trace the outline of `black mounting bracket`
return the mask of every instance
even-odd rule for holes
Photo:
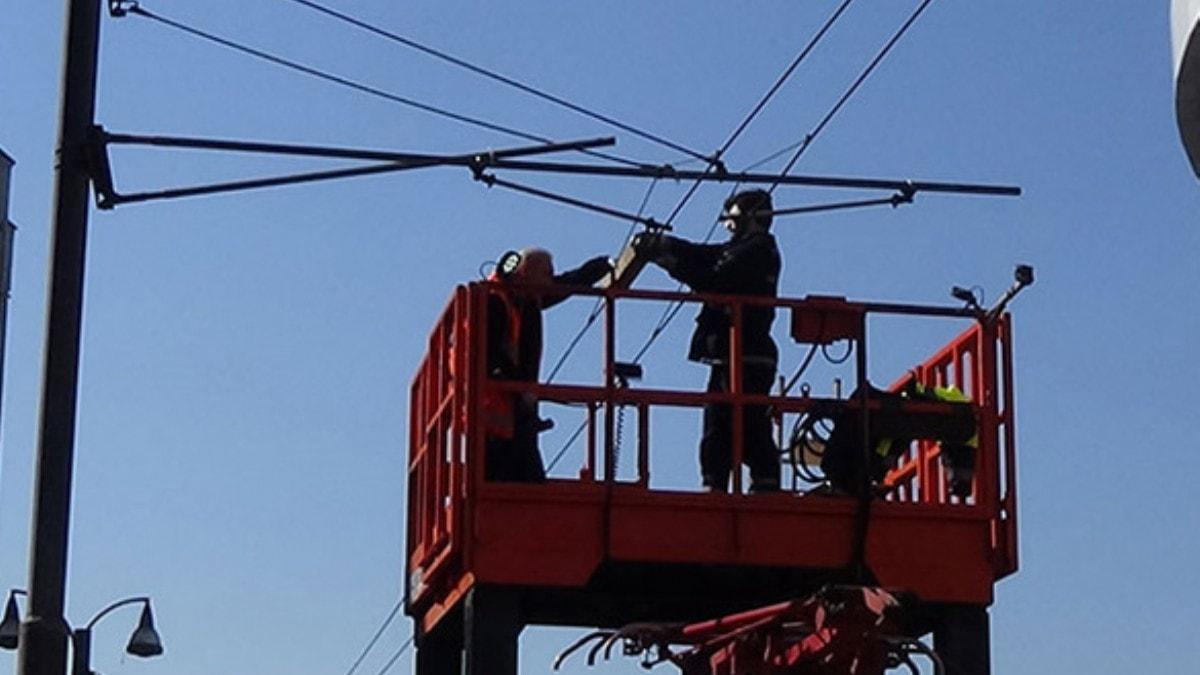
[[[108,5],[110,16],[117,18],[124,17],[131,11],[136,11],[138,8],[138,2],[135,0],[109,0]]]

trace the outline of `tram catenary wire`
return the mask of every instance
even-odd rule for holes
[[[933,0],[924,0],[889,40],[826,114],[818,125],[799,142],[791,145],[751,165],[749,170],[773,160],[793,148],[798,148],[776,180],[771,183],[769,191],[773,192],[779,184],[789,182],[788,174],[815,139],[819,135],[926,9]],[[876,205],[889,204],[894,207],[902,203],[910,203],[915,192],[909,186],[889,186],[898,190],[897,194],[888,199],[815,206],[789,209],[788,213],[801,213]],[[679,312],[684,304],[680,300],[666,307],[659,320],[633,358],[633,363],[638,363]],[[837,19],[850,3],[846,0],[834,13],[798,58],[797,62],[801,60]],[[701,181],[697,179],[666,222],[671,223],[688,200],[693,196]],[[561,457],[579,435],[578,429],[556,457]],[[709,229],[704,241],[709,241],[716,226],[715,222]],[[742,124],[727,144],[733,140],[744,129]],[[785,73],[784,79],[795,68],[793,64]],[[994,194],[1020,194],[1017,190]],[[738,181],[730,192],[735,192],[742,181]],[[781,82],[777,83],[768,94],[773,94]],[[754,115],[760,110],[765,101],[754,109]]]
[[[771,183],[768,192],[772,193],[780,183],[785,182],[789,173],[807,149],[883,59],[933,0],[924,0],[921,4],[877,54],[874,58],[822,119],[820,123],[799,142],[798,148],[791,159],[779,174],[779,181]],[[638,360],[648,350],[678,313],[683,303],[677,303],[667,309],[663,316],[666,323],[660,322],[650,334],[636,355]],[[912,194],[902,186],[895,188],[908,194],[910,201]],[[783,153],[778,151],[768,158],[773,159]],[[760,165],[769,160],[761,160],[752,166]],[[715,229],[715,225],[709,229],[710,234]],[[731,193],[737,190],[736,184]],[[839,12],[845,7],[839,7]]]
[[[825,34],[836,22],[854,0],[844,0],[841,4],[793,61],[731,135],[723,147],[727,149],[741,134],[749,124],[760,112],[812,50]]]
[[[258,49],[167,17],[142,7],[139,3],[114,6],[112,12],[114,16],[132,15],[142,17],[198,38],[299,73],[303,74],[362,93],[469,125],[529,141],[551,143],[551,139],[542,136],[455,112],[406,97]],[[645,167],[645,163],[607,153],[590,150],[580,150],[584,154],[633,167]]]
[[[801,142],[795,153],[780,173],[781,178],[787,175],[812,143],[860,86],[864,82],[932,2],[932,0],[923,0],[921,3],[883,47],[829,111],[812,132],[808,133]],[[773,184],[767,191],[773,193],[778,184]]]
[[[715,154],[714,158],[719,161],[750,124],[764,108],[846,10],[853,0],[844,0],[809,41],[763,96],[743,119]],[[641,358],[649,347],[675,316],[682,306],[681,301],[667,307],[652,331],[647,341],[634,357],[633,363],[639,363]],[[696,177],[688,190],[676,205],[666,220],[670,225],[694,195],[707,174],[717,164],[711,160],[701,175]],[[705,244],[709,241],[715,229],[715,225],[709,229],[704,239]],[[590,317],[581,332],[586,330],[595,320]],[[567,349],[571,351],[578,342],[578,337]],[[568,447],[578,435],[577,431],[568,443]],[[684,284],[678,284],[676,291],[682,290]],[[566,353],[560,358],[560,362],[568,358]],[[737,188],[736,184],[731,190],[731,195]],[[560,451],[556,457],[561,457],[564,451]]]
[[[715,166],[724,167],[720,162],[722,157],[790,77],[847,9],[854,0],[844,0],[737,126],[712,158],[701,158],[707,161],[707,168],[692,177],[693,182],[689,189],[673,209],[665,222],[668,227],[683,209]],[[551,374],[551,380],[558,371],[598,316],[600,303],[586,318],[580,330],[559,358]],[[649,340],[632,360],[637,364],[655,338],[676,315],[683,303],[669,305],[653,331]],[[582,431],[582,427],[574,432],[572,436],[551,462],[547,470],[553,467]],[[680,178],[681,174],[672,168],[671,173],[660,176]],[[715,229],[715,223],[704,238],[705,243],[710,239]],[[803,209],[795,212],[825,210],[820,206]],[[634,223],[650,224],[635,218]],[[643,199],[643,208],[639,209],[639,218],[646,202]],[[293,0],[306,4],[308,0]],[[851,208],[851,206],[842,206],[834,208]],[[676,290],[682,289],[682,283]]]
[[[469,71],[534,96],[595,120],[632,134],[640,138],[700,160],[709,161],[711,157],[653,133],[626,123],[517,80],[416,41],[357,18],[310,0],[288,0],[333,18]]]
[[[561,354],[547,377],[547,383],[552,382],[565,363],[569,356],[601,313],[603,308],[604,298],[597,298],[592,309],[579,330]],[[655,179],[650,182],[637,212],[638,217],[643,214],[659,180]],[[622,241],[627,241],[631,238],[638,223],[634,220],[631,224]]]
[[[403,599],[399,599],[396,603],[368,643],[364,648],[351,666],[347,671],[345,675],[353,675],[358,668],[376,644],[386,629],[395,618],[403,604]]]
[[[703,173],[707,174],[715,164],[714,159],[719,161],[732,145],[759,114],[847,9],[854,0],[844,0],[813,36],[771,86],[735,128],[712,159],[708,159],[708,163]],[[670,225],[696,191],[703,179],[697,177],[690,188],[673,209],[665,222]],[[586,331],[595,322],[595,316],[589,316],[579,333],[560,357],[554,370],[555,374]],[[711,237],[715,227],[710,229],[705,241],[706,243]],[[634,361],[636,364],[642,353],[640,352]],[[639,214],[644,210],[645,198]],[[624,239],[628,241],[632,231]],[[682,289],[682,284],[677,289]]]
[[[716,152],[703,173],[707,173],[715,167],[724,168],[720,163],[725,154],[749,125],[761,112],[782,86],[790,77],[842,15],[853,0],[844,0],[841,4],[809,41],[735,129]],[[666,219],[666,224],[671,224],[694,195],[701,184],[701,180],[697,178]]]
[[[382,668],[378,671],[376,675],[385,675],[405,652],[411,647],[414,641],[414,637],[411,635],[389,659]]]
[[[570,355],[602,312],[605,299],[599,296],[583,324],[561,354],[547,378],[547,383],[552,382]],[[587,419],[585,418],[544,469],[547,473],[553,469],[587,426]],[[637,212],[639,216],[644,212],[658,182],[656,178],[650,182]],[[633,234],[638,222],[633,222],[622,241],[628,241]],[[619,423],[623,421],[623,408],[619,412]]]
[[[727,151],[749,124],[761,111],[767,103],[843,14],[853,0],[844,0],[814,35],[793,61],[725,142],[722,147],[720,155]],[[633,363],[637,363],[679,312],[684,303],[678,301],[667,306],[645,342],[635,355]],[[697,180],[676,206],[667,222],[672,222],[695,193],[701,182]],[[710,240],[716,228],[715,222],[709,229],[703,240],[705,244]],[[736,192],[741,182],[737,182],[730,190],[730,197]],[[680,283],[676,285],[676,292],[682,291],[684,284]]]

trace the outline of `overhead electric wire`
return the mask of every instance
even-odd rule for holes
[[[411,635],[389,659],[383,667],[378,671],[377,675],[385,675],[413,643],[414,639]]]
[[[369,653],[374,647],[386,629],[398,613],[403,604],[403,599],[399,599],[374,635],[348,670],[345,675],[352,675],[358,668]],[[406,644],[411,642],[413,638],[410,637]]]
[[[707,159],[707,164],[702,174],[707,174],[720,163],[722,157],[773,97],[841,16],[853,0],[843,1],[738,125],[714,155]],[[645,342],[634,357],[633,363],[637,364],[649,348],[683,306],[682,300],[668,306]],[[692,184],[665,220],[666,226],[670,225],[698,190],[705,178],[697,175]],[[551,465],[557,462],[583,430],[581,425],[558,453]],[[578,335],[559,360],[563,361],[579,341]],[[714,222],[705,237],[705,243],[710,239],[717,226]],[[594,320],[590,317],[582,330],[586,331]],[[682,282],[676,287],[677,292],[683,288]],[[725,165],[719,164],[723,171]]]
[[[604,298],[598,298],[583,325],[559,357],[547,378],[547,383],[552,382],[568,358],[602,311]],[[651,181],[647,189],[637,212],[638,217],[643,213],[657,184],[657,179]],[[622,241],[626,242],[630,240],[638,223],[634,220]]]
[[[716,155],[719,159],[725,153],[810,53],[846,10],[853,0],[843,1],[775,82],[731,134]],[[682,308],[683,301],[677,301],[668,305],[659,321],[633,359],[633,363],[638,364],[640,360]],[[666,220],[669,225],[697,191],[703,179],[697,178]],[[710,228],[704,239],[705,244],[709,241],[716,227],[715,222]],[[676,293],[683,289],[683,284],[679,283],[676,288]],[[737,190],[737,183],[731,190],[731,195]],[[704,173],[712,168],[711,162]]]
[[[723,146],[723,150],[727,150],[761,111],[813,49],[820,40],[854,0],[844,0],[841,4],[793,61],[734,131]]]
[[[768,192],[772,193],[788,174],[812,143],[849,99],[932,2],[932,0],[923,0],[915,10],[838,100],[813,131],[806,135],[789,161],[779,175],[780,181],[772,184]],[[854,537],[853,568],[855,578],[861,580],[866,576],[867,565],[865,557],[871,506],[869,490],[865,482],[858,500]],[[863,392],[864,400],[867,392]]]
[[[625,123],[494,71],[487,69],[445,52],[428,46],[360,19],[327,7],[311,0],[287,0],[354,26],[497,82],[501,83],[590,118],[630,133],[643,139],[682,153],[699,160],[709,161],[711,157],[652,133]]]
[[[428,104],[279,56],[223,37],[153,12],[135,3],[123,8],[125,13],[149,19],[192,36],[309,76],[372,96],[476,127],[535,142],[552,143],[551,139]],[[589,150],[580,150],[585,154],[630,166],[645,166],[644,163],[613,155]]]
[[[475,177],[489,186],[498,186],[645,225],[650,229],[671,230],[670,220],[665,223],[590,202],[498,178],[483,169],[547,172],[578,175],[691,179],[695,181],[689,196],[701,182],[735,182],[734,192],[741,184],[786,184],[810,186],[863,189],[893,189],[898,192],[890,197],[812,205],[772,211],[773,214],[786,215],[885,205],[897,206],[911,202],[917,191],[1002,196],[1020,195],[1020,188],[1012,186],[889,179],[801,175],[785,175],[750,173],[711,173],[709,169],[701,171],[687,171],[666,167],[623,167],[497,158],[476,167]],[[712,236],[711,227],[705,242]]]
[[[808,207],[798,207],[769,211],[774,215],[788,215],[821,213],[827,211],[889,206],[895,208],[902,204],[912,204],[912,192],[907,190],[902,190],[893,196],[874,199],[862,199],[852,202],[837,202],[826,204],[813,204]],[[640,363],[642,358],[662,333],[683,308],[683,300],[675,300],[665,309],[644,343],[634,356],[634,363]],[[720,222],[715,222],[708,229],[708,234],[704,235],[704,241],[709,241]],[[676,287],[676,292],[683,288],[683,282]]]
[[[603,309],[605,299],[602,297],[597,299],[589,315],[580,329],[560,356],[547,378],[547,383],[552,382],[570,355],[596,320]],[[577,439],[587,425],[588,421],[586,417],[548,464],[544,470],[548,473],[553,469]],[[655,178],[649,185],[640,205],[637,214],[642,215],[658,182]],[[632,235],[637,223],[633,222],[627,232],[624,241],[628,241]]]
[[[722,156],[761,111],[770,100],[841,16],[853,0],[844,0],[776,81],[742,121],[722,146],[717,156]],[[635,355],[632,363],[638,363],[644,355],[678,313],[684,304],[681,300],[668,305],[645,342]],[[671,223],[697,190],[703,178],[697,177],[688,191],[676,206],[665,222]],[[704,239],[706,244],[717,227],[715,222],[710,228]],[[676,288],[676,293],[684,287],[681,282]],[[711,163],[705,173],[712,167]],[[737,188],[735,184],[733,191]]]
[[[840,17],[853,0],[843,0],[843,2],[827,20],[759,101],[739,124],[713,156],[705,170],[705,174],[715,166],[753,120],[760,114],[764,107],[805,59]],[[697,179],[664,222],[671,224],[698,189],[701,181]]]
[[[545,471],[549,473],[571,447],[586,427],[589,421],[585,418],[563,445],[553,459],[547,466]]]
[[[814,140],[823,130],[838,112],[923,12],[933,0],[924,0],[915,11],[885,45],[849,88],[838,100],[813,131],[806,135],[800,143],[796,152],[779,175],[779,179],[771,184],[767,192],[772,193],[779,184],[786,181],[787,175]],[[634,362],[638,361],[677,314],[683,303],[678,301],[674,306],[669,306],[663,317],[638,352]],[[830,19],[830,23],[835,20],[848,3],[844,3]],[[687,199],[694,193],[695,184],[692,190],[688,192]],[[778,151],[772,158],[783,153]],[[715,229],[715,224],[710,229],[710,233]],[[668,218],[667,223],[671,222],[672,218]],[[823,34],[824,30],[818,36]]]
[[[887,55],[931,3],[933,0],[923,0],[921,3],[877,54],[851,85],[822,119],[812,132],[806,135],[792,157],[780,173],[781,178],[787,175],[812,143],[844,105]],[[778,183],[771,186],[767,192],[773,193]]]
[[[781,395],[785,396],[789,394],[792,388],[811,364],[818,348],[818,343],[813,342],[802,361],[793,374],[786,382],[782,388]]]

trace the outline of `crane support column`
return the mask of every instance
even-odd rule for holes
[[[461,609],[441,622],[429,633],[422,632],[416,639],[415,675],[462,675],[463,651],[463,621]]]
[[[473,589],[467,597],[464,607],[464,662],[463,675],[518,675],[518,641],[520,633],[524,626],[520,613],[520,596],[516,590],[482,586]]]
[[[955,605],[944,605],[934,632],[934,647],[944,663],[946,675],[990,675],[990,623],[987,607],[983,605]]]

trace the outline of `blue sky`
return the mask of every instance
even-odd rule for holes
[[[401,593],[407,390],[430,327],[454,287],[506,249],[540,243],[567,266],[619,247],[626,223],[478,185],[461,168],[125,207],[91,214],[67,614],[75,623],[124,594],[151,594],[168,654],[148,663],[119,655],[136,613],[105,619],[94,640],[94,666],[104,673],[344,673]],[[1190,404],[1197,375],[1200,189],[1175,131],[1167,2],[935,2],[892,54],[810,147],[798,172],[1020,184],[1019,200],[923,195],[908,207],[789,218],[775,227],[784,254],[783,292],[926,303],[946,302],[949,285],[981,284],[993,299],[1007,286],[1014,262],[1034,264],[1039,282],[1015,303],[1022,569],[999,585],[992,613],[994,668],[999,674],[1185,672],[1199,659],[1200,594],[1190,582],[1200,560],[1194,483],[1200,469]],[[836,1],[734,3],[329,1],[334,7],[705,152],[717,147],[836,6]],[[524,144],[263,64],[141,19],[104,17],[97,120],[110,130],[453,153]],[[8,15],[0,30],[0,146],[16,160],[10,218],[19,224],[5,372],[0,480],[0,586],[24,586],[44,319],[47,246],[63,3],[34,3]],[[404,96],[556,139],[617,135],[616,153],[649,161],[679,161],[680,155],[447,66],[282,0],[145,1],[152,11]],[[744,167],[805,136],[917,2],[857,2],[727,155],[730,167]],[[122,149],[112,156],[119,188],[129,191],[336,165],[177,151]],[[872,343],[872,378],[888,382],[947,336],[938,328],[898,326]],[[634,212],[647,189],[640,181],[521,176],[527,182]],[[674,323],[646,358],[653,381],[700,388],[706,373],[682,360],[689,319]],[[665,485],[695,486],[694,419],[685,415],[662,426],[681,439],[655,458]],[[541,629],[523,637],[522,673],[548,672],[550,657],[579,631]],[[727,188],[703,188],[675,222],[680,236],[702,238]],[[547,360],[557,357],[587,308],[577,303],[548,314]],[[374,673],[410,633],[408,620],[394,622],[359,672]],[[663,183],[655,188],[647,212],[665,218],[686,186]],[[779,206],[867,195],[781,188]],[[632,352],[650,328],[653,313],[629,317],[621,352]],[[593,377],[594,335],[565,371],[568,379]],[[639,283],[665,289],[667,278],[653,271]],[[595,672],[632,673],[638,667],[626,661]],[[831,374],[816,370],[813,389],[828,389]],[[789,344],[782,360],[794,368],[800,348]],[[406,654],[391,672],[412,670]]]

